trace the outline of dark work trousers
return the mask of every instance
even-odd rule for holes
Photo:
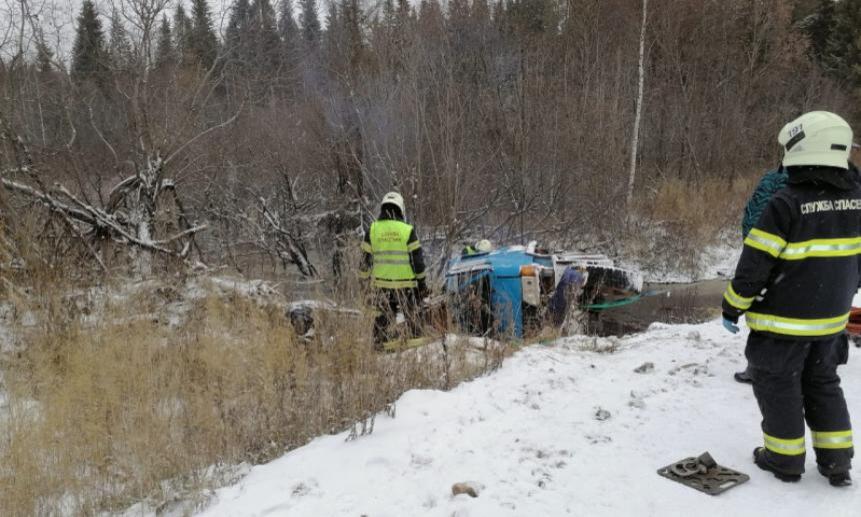
[[[809,341],[780,339],[753,330],[749,335],[745,353],[749,362],[754,392],[763,417],[762,428],[766,445],[765,459],[776,469],[787,474],[800,474],[804,472],[805,452],[805,419],[812,432],[813,444],[818,464],[825,474],[845,472],[850,469],[853,454],[850,419],[836,367],[848,361],[848,341],[845,334]]]
[[[374,344],[378,346],[392,338],[389,329],[395,323],[398,310],[402,312],[406,321],[407,329],[407,338],[418,337],[421,327],[417,289],[407,288],[403,289],[377,289],[374,294],[374,305],[379,313],[374,322],[373,336]]]

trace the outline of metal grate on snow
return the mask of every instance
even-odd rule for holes
[[[718,495],[749,480],[749,476],[742,473],[717,464],[707,451],[698,457],[690,457],[671,464],[658,470],[657,474],[710,495]]]

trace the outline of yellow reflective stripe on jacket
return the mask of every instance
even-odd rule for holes
[[[852,434],[852,430],[845,430],[847,431],[823,432],[812,431],[813,445],[815,448],[826,449],[843,449],[853,447]]]
[[[400,250],[378,250],[373,253],[379,256],[396,256],[409,257],[409,252]]]
[[[775,258],[779,256],[787,244],[785,240],[778,236],[753,227],[744,242],[744,244],[767,253]]]
[[[819,319],[799,319],[749,312],[745,316],[748,327],[754,330],[793,336],[823,336],[838,333],[845,329],[849,319],[849,313],[838,317]]]
[[[775,453],[783,455],[794,456],[805,454],[805,441],[804,437],[793,439],[783,439],[774,437],[767,434],[763,433],[764,439],[764,444],[767,449]]]
[[[740,310],[744,311],[750,308],[756,297],[750,297],[748,298],[738,295],[734,290],[730,282],[724,294],[724,299],[732,306]]]
[[[791,260],[799,260],[809,258],[842,257],[856,255],[861,253],[861,238],[840,238],[836,239],[815,239],[797,243],[788,243],[785,248],[780,254],[780,259]]]
[[[379,278],[374,278],[373,283],[374,286],[379,288],[394,289],[412,288],[416,288],[418,285],[417,281],[413,280],[391,280]]]
[[[370,278],[370,271],[359,271],[358,273],[358,277],[361,279],[366,279]]]
[[[421,248],[421,246],[420,241],[416,240],[411,243],[408,244],[408,251],[412,252],[417,250]]]
[[[417,280],[425,279],[427,275],[426,272],[421,272],[423,273],[416,274],[415,276]]]
[[[410,261],[408,257],[404,258],[389,258],[379,257],[375,256],[374,261],[375,264],[383,264],[402,265],[404,264],[409,265]]]
[[[362,251],[369,253],[373,252],[371,244],[367,242],[363,241],[362,240],[361,247]]]

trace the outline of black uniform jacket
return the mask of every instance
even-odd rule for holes
[[[845,330],[852,299],[858,288],[861,275],[861,186],[855,169],[789,167],[789,180],[787,186],[775,194],[747,238],[734,277],[725,294],[722,306],[724,316],[735,322],[745,312],[748,326],[755,331],[765,332],[783,338],[812,339],[828,337]]]

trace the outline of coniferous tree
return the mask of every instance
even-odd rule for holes
[[[470,11],[470,15],[472,36],[476,47],[482,49],[480,53],[486,55],[488,49],[496,46],[499,42],[494,39],[495,32],[493,28],[493,24],[490,5],[488,0],[474,0]],[[475,65],[478,70],[485,70],[484,66]]]
[[[191,31],[188,38],[189,53],[195,61],[205,68],[210,68],[216,60],[218,53],[218,41],[213,28],[213,24],[210,9],[207,0],[193,0],[191,17],[192,21]]]
[[[453,24],[466,20],[469,15],[469,4],[467,0],[449,0],[448,5],[448,10],[447,15],[450,23]]]
[[[507,12],[512,29],[521,35],[551,35],[556,33],[559,20],[555,3],[551,0],[513,0],[507,6]]]
[[[112,13],[110,30],[109,49],[108,53],[111,67],[116,70],[128,70],[131,66],[134,58],[131,44],[128,38],[127,33],[118,12],[115,9]]]
[[[105,59],[105,46],[103,29],[95,6],[91,0],[84,0],[78,21],[72,56],[72,75],[80,79],[91,78],[99,79],[107,70]]]
[[[470,16],[475,26],[480,27],[485,27],[489,25],[491,19],[490,6],[487,0],[474,0],[470,10]]]
[[[278,34],[275,12],[269,0],[255,0],[251,3],[247,0],[237,0],[233,5],[225,37],[225,53],[230,56],[229,67],[233,70],[237,77],[250,79],[258,85],[272,75],[277,68],[281,49],[281,41]]]
[[[452,43],[454,58],[457,59],[464,57],[461,54],[466,50],[470,37],[469,31],[470,29],[470,8],[467,0],[449,0],[448,5],[447,19],[450,37]]]
[[[248,38],[250,11],[249,0],[236,0],[232,7],[230,16],[225,34],[225,51],[235,58],[242,60],[247,55],[247,51],[246,47]]]
[[[415,18],[413,11],[410,4],[409,0],[397,0],[396,27],[394,38],[394,44],[400,49],[404,49],[409,36],[413,34],[413,29]]]
[[[835,2],[832,0],[819,0],[819,3],[810,21],[805,28],[811,43],[810,51],[812,55],[820,64],[824,64],[824,58],[826,57],[828,41],[833,30],[835,10]]]
[[[338,6],[336,2],[330,2],[327,10],[326,19],[325,44],[325,53],[329,62],[332,63],[339,60],[340,52],[342,45],[342,28],[339,22],[339,17]]]
[[[296,49],[299,42],[299,29],[296,22],[293,11],[292,0],[281,0],[279,12],[278,25],[278,31],[281,41],[280,54],[282,67],[289,69],[293,68],[297,56]]]
[[[37,48],[36,63],[39,71],[44,74],[53,71],[53,53],[49,47],[41,40],[37,42]]]
[[[492,16],[492,20],[494,25],[499,33],[504,32],[505,27],[507,23],[507,15],[505,5],[503,0],[497,0],[493,7]]]
[[[298,27],[294,16],[292,0],[281,0],[279,11],[278,26],[278,31],[282,41],[286,44],[293,44],[298,33]]]
[[[382,27],[389,33],[393,32],[397,18],[397,12],[394,4],[394,0],[384,0],[382,11]]]
[[[404,23],[412,18],[412,9],[409,0],[397,0],[398,8],[397,10],[398,14],[398,18],[400,23]]]
[[[182,1],[178,5],[174,14],[173,35],[173,39],[175,47],[175,54],[180,61],[185,60],[188,49],[189,38],[192,31],[192,22],[186,13]]]
[[[165,14],[162,19],[159,29],[159,34],[156,52],[156,67],[165,67],[175,63],[175,51],[169,22]]]
[[[340,35],[341,57],[344,61],[344,65],[355,71],[360,67],[364,58],[365,48],[362,30],[362,11],[357,0],[341,0],[341,5],[339,11]]]
[[[249,28],[250,42],[252,51],[251,60],[258,74],[270,74],[277,67],[280,43],[275,12],[269,0],[255,0],[250,9],[250,24]]]
[[[317,10],[317,5],[316,0],[300,0],[301,12],[301,27],[303,40],[308,47],[313,48],[318,46],[320,37],[321,27]]]
[[[398,14],[393,0],[384,0],[381,19],[375,20],[374,27],[374,31],[376,35],[375,41],[373,45],[381,56],[385,64],[386,68],[392,68],[396,66],[399,48],[396,41],[397,36]]]
[[[299,68],[302,45],[302,34],[298,26],[293,10],[293,0],[282,0],[279,6],[278,29],[280,40],[278,59],[279,81],[282,92],[288,96],[292,95],[298,85],[296,74]]]
[[[440,36],[440,31],[444,30],[445,20],[441,5],[438,0],[421,0],[418,11],[417,21],[419,30],[422,34],[422,38],[428,38],[428,41],[433,41],[435,45],[437,40]]]
[[[853,89],[861,89],[861,0],[843,0],[837,4],[834,15],[834,23],[828,39],[827,50],[823,60],[827,69],[840,80],[848,82]]]

